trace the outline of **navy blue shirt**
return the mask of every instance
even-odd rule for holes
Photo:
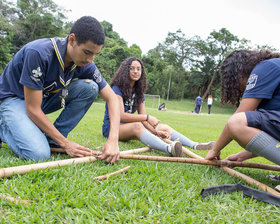
[[[269,59],[261,62],[256,65],[252,71],[248,80],[245,91],[242,98],[263,98],[257,109],[273,110],[280,111],[280,58],[272,58],[274,59]]]
[[[135,96],[135,94],[131,94],[133,95],[127,100],[124,100],[123,95],[119,87],[115,85],[111,87],[115,93],[116,94],[122,97],[123,99],[124,108],[124,112],[133,114],[134,113],[136,112],[136,108],[134,104]],[[110,121],[109,117],[108,106],[106,102],[105,108],[105,112],[104,116],[102,129],[104,137],[108,137],[110,128]],[[145,98],[145,96],[143,99],[144,102]]]
[[[199,106],[200,106],[202,102],[202,98],[199,96],[197,97],[196,98],[196,105]]]
[[[30,42],[20,49],[6,67],[3,73],[0,77],[0,99],[2,99],[15,96],[24,99],[24,95],[23,86],[26,86],[32,89],[43,91],[44,97],[48,97],[50,93],[55,93],[69,84],[71,80],[76,78],[83,79],[91,79],[97,83],[100,91],[102,89],[108,84],[101,75],[98,69],[94,63],[82,67],[76,66],[73,62],[64,72],[64,60],[66,53],[68,38],[69,37],[63,38],[56,37],[51,39],[41,39]]]

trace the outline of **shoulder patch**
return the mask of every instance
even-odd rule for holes
[[[251,74],[249,78],[247,83],[246,90],[250,90],[250,89],[254,88],[254,87],[256,84],[258,77],[259,76],[255,74]]]
[[[40,67],[39,67],[36,69],[32,70],[32,73],[31,78],[35,81],[37,82],[40,81],[40,76],[41,78],[42,74]]]
[[[96,82],[96,83],[100,83],[102,81],[101,74],[98,68],[96,68],[94,72],[93,77]]]

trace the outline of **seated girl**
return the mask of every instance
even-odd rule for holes
[[[182,145],[197,149],[211,149],[213,142],[205,143],[200,143],[194,142],[165,124],[160,124],[158,119],[148,114],[146,114],[144,93],[147,87],[147,79],[143,64],[141,60],[135,57],[130,57],[123,61],[111,81],[111,87],[118,97],[120,105],[120,118],[121,122],[119,132],[119,140],[124,141],[133,139],[137,139],[147,146],[152,148],[169,154],[176,157],[182,157]],[[102,128],[104,137],[108,137],[110,128],[110,123],[107,103]],[[168,144],[160,138],[166,138],[172,140],[173,144]],[[138,114],[134,114],[137,110]]]

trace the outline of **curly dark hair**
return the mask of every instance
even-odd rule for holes
[[[74,33],[77,39],[78,44],[86,43],[89,40],[98,45],[103,45],[105,41],[105,34],[102,25],[94,17],[88,16],[83,16],[74,23],[70,31],[70,34]]]
[[[142,102],[144,95],[145,92],[147,88],[147,77],[145,71],[144,66],[142,61],[136,57],[129,57],[123,61],[117,71],[112,78],[110,86],[111,86],[115,85],[119,87],[123,95],[124,100],[128,100],[131,96],[134,91],[135,96],[134,105],[137,109]],[[141,78],[137,81],[136,81],[133,89],[131,88],[130,83],[130,75],[129,77],[130,71],[130,66],[133,61],[138,61],[141,65]]]
[[[261,61],[273,58],[280,58],[280,53],[274,53],[268,50],[236,50],[231,53],[226,57],[221,66],[220,71],[222,78],[221,103],[226,104],[228,102],[237,107],[239,106],[240,100],[244,91],[241,90],[240,85],[242,80],[248,79],[254,67]]]

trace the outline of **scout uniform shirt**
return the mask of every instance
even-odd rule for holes
[[[55,37],[50,39],[48,38],[36,40],[27,44],[17,52],[13,59],[9,62],[0,78],[0,100],[9,97],[18,97],[24,100],[24,95],[23,86],[26,86],[32,89],[43,91],[43,97],[47,97],[62,90],[61,92],[62,98],[65,98],[67,94],[66,88],[70,83],[72,79],[91,79],[98,84],[100,90],[104,88],[107,84],[107,83],[100,73],[94,62],[83,67],[77,66],[73,63],[64,71],[64,60],[66,52],[68,37],[64,38]]]

